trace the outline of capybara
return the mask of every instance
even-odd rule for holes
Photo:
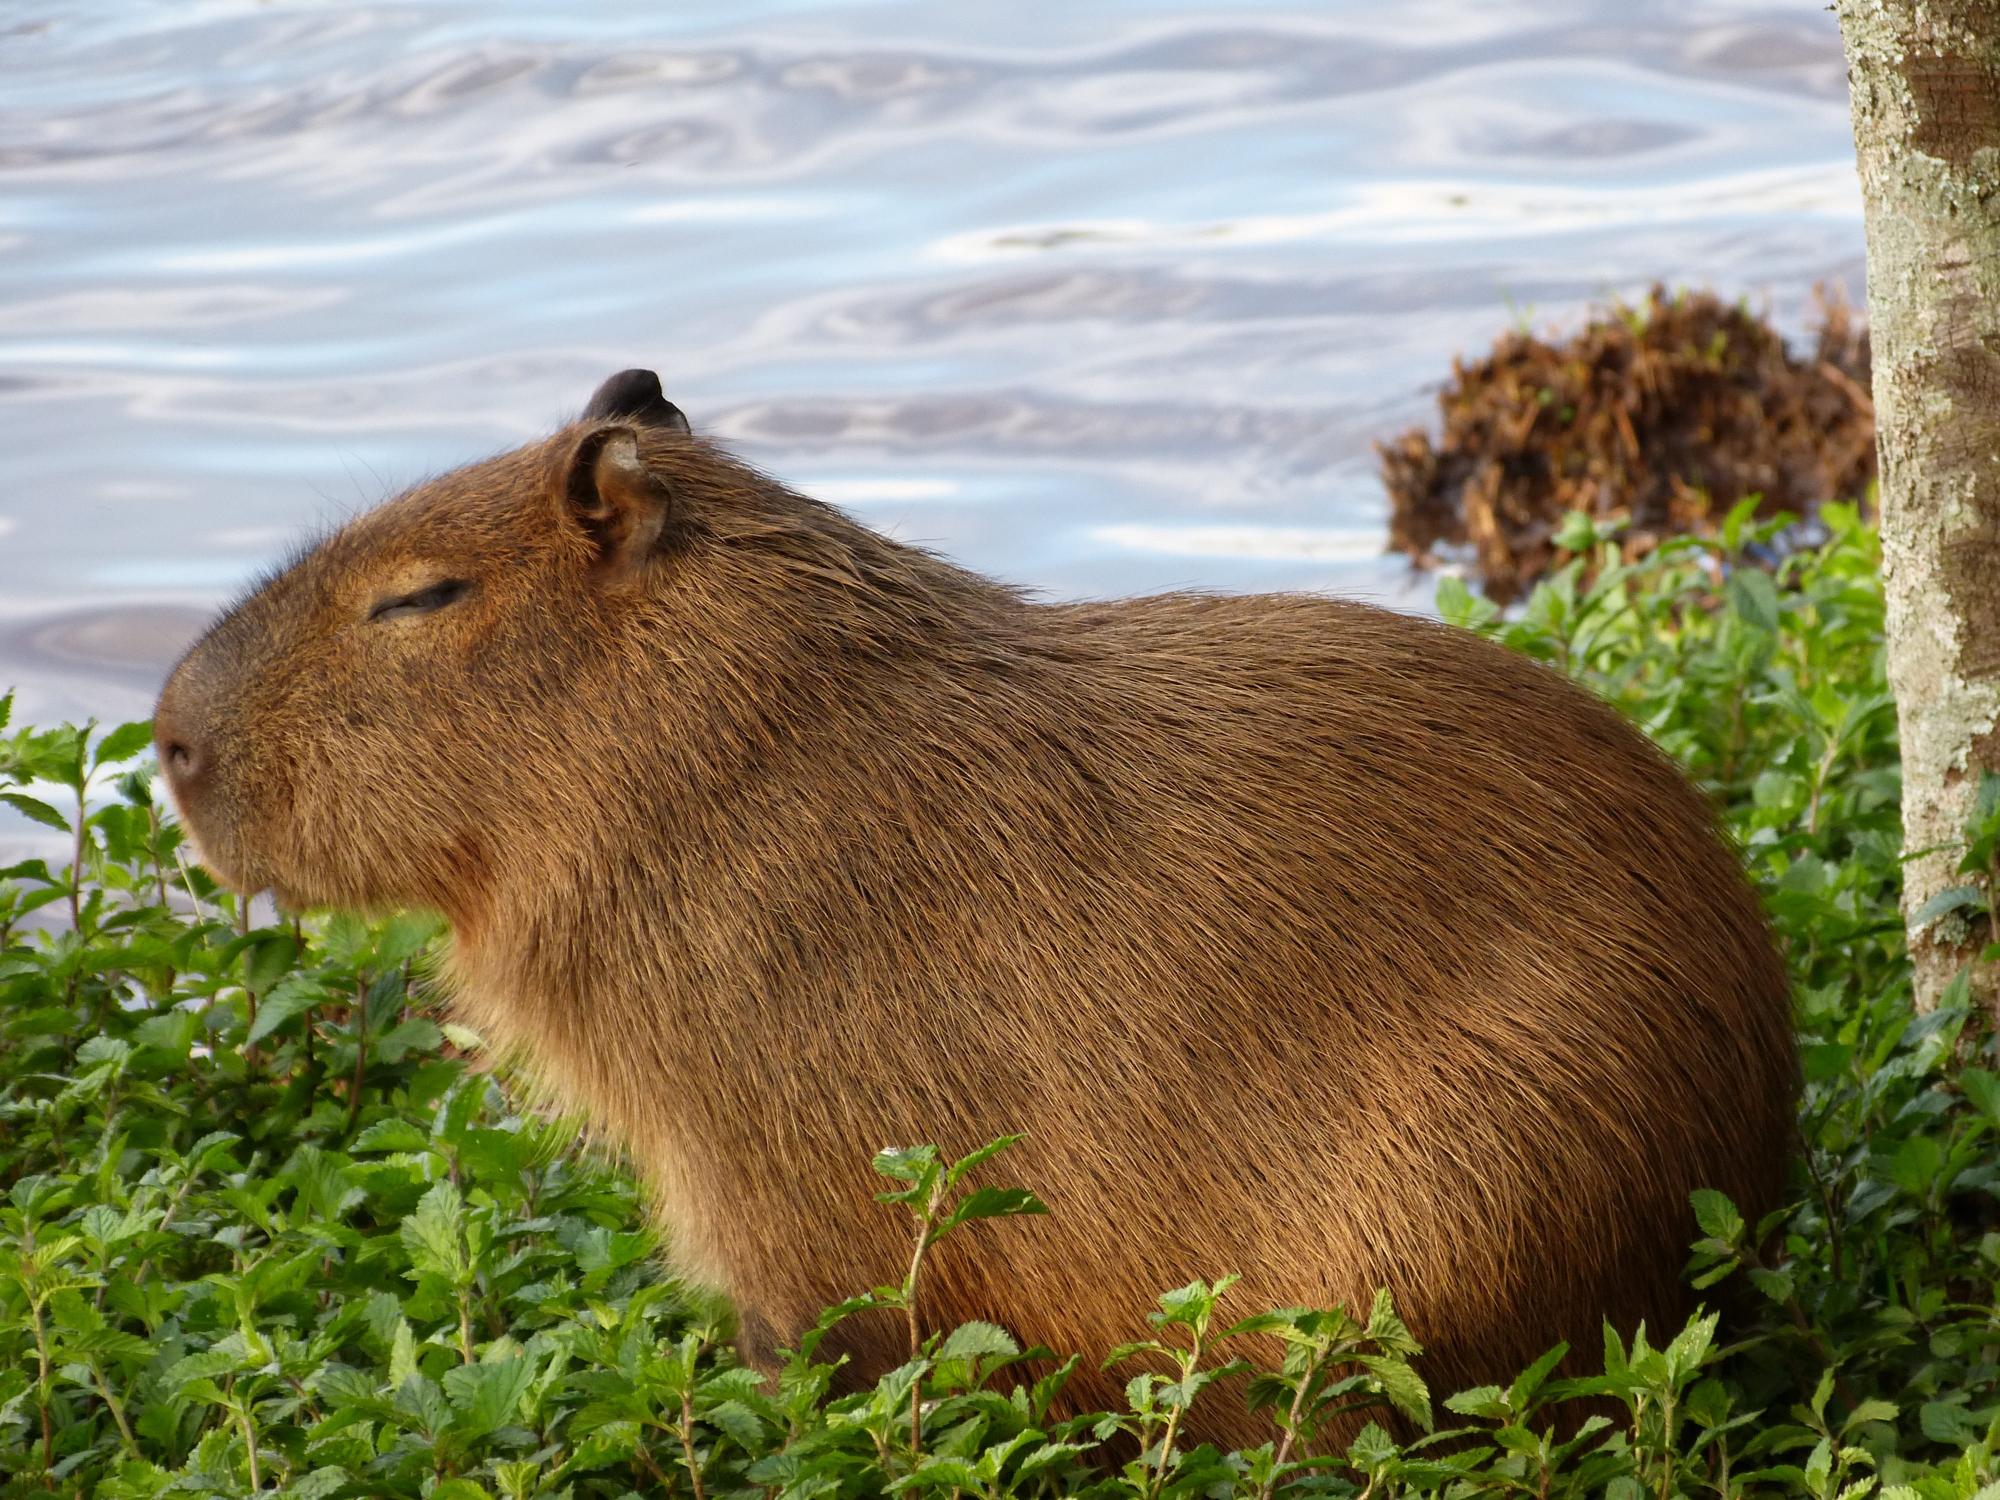
[[[224,615],[175,668],[157,708],[157,749],[185,821],[218,878],[293,906],[436,908],[449,919],[448,1003],[537,1083],[631,1153],[686,1273],[736,1299],[747,1358],[764,1363],[834,1300],[899,1277],[910,1255],[905,1217],[873,1203],[875,1148],[934,1141],[953,1154],[1020,1130],[1002,1179],[1038,1189],[1052,1213],[955,1236],[927,1264],[922,1314],[933,1329],[980,1317],[1085,1360],[1071,1402],[1117,1403],[1126,1372],[1096,1373],[1095,1357],[1142,1332],[1159,1291],[1234,1270],[1236,1307],[1366,1305],[1385,1284],[1421,1341],[1434,1389],[1507,1378],[1561,1338],[1596,1348],[1601,1319],[1679,1326],[1692,1188],[1718,1187],[1756,1216],[1780,1194],[1797,1085],[1786,975],[1754,897],[1702,798],[1640,732],[1561,675],[1453,627],[1328,597],[1193,594],[1049,604],[880,535],[695,437],[648,371],[627,371],[554,437],[426,482],[344,526]],[[829,1342],[863,1379],[906,1358],[906,1331],[872,1314]],[[1269,1420],[1215,1399],[1194,1434],[1261,1442]]]

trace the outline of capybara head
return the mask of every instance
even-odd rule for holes
[[[827,508],[789,493],[696,438],[651,371],[631,370],[606,381],[578,420],[550,439],[453,472],[366,513],[270,577],[212,627],[172,672],[155,713],[155,741],[168,783],[207,866],[228,883],[296,905],[424,905],[473,921],[504,850],[518,856],[549,842],[519,831],[564,827],[574,849],[606,799],[648,803],[677,767],[714,769],[715,700],[747,686],[724,658],[771,640],[790,568],[868,571],[872,539]],[[709,557],[706,568],[677,571],[674,562],[690,549]],[[765,564],[733,566],[733,553],[753,543]],[[635,717],[646,726],[637,744],[624,729]]]
[[[233,884],[300,903],[433,906],[450,917],[449,1002],[532,1079],[628,1151],[669,1224],[679,1265],[737,1298],[753,1360],[812,1325],[821,1307],[902,1273],[903,1227],[873,1204],[867,1151],[930,1140],[955,1153],[1025,1130],[1013,1168],[1051,1204],[987,1264],[954,1236],[925,1257],[924,1316],[937,1327],[980,1318],[1089,1359],[1067,1389],[1078,1404],[1120,1398],[1095,1358],[1135,1334],[1160,1290],[1234,1270],[1246,1307],[1366,1305],[1385,1283],[1429,1353],[1434,1385],[1504,1380],[1560,1339],[1587,1346],[1601,1324],[1677,1318],[1692,1188],[1722,1189],[1754,1220],[1781,1189],[1796,1081],[1786,978],[1754,896],[1700,796],[1638,731],[1562,676],[1461,630],[1332,598],[1195,595],[1047,605],[875,533],[693,437],[646,372],[627,372],[551,439],[428,482],[341,529],[229,612],[173,672],[155,721],[161,763],[206,859]],[[907,1358],[905,1332],[854,1319],[826,1344],[865,1379]],[[1267,1432],[1239,1406],[1198,1417],[1190,1434],[1252,1442]]]

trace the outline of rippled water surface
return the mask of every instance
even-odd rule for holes
[[[1369,443],[1424,418],[1452,353],[1481,346],[1512,320],[1570,321],[1590,300],[1662,277],[1752,297],[1798,328],[1814,281],[1860,286],[1861,237],[1837,34],[1821,0],[1364,0],[1280,10],[1209,4],[451,3],[13,2],[0,12],[0,677],[20,686],[24,716],[135,717],[204,615],[302,535],[435,470],[546,431],[616,367],[653,365],[699,429],[873,523],[1055,596],[1204,586],[1325,588],[1414,604],[1429,594],[1380,553],[1384,512]]]

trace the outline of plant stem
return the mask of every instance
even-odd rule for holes
[[[53,1462],[54,1432],[48,1397],[50,1361],[40,1299],[31,1297],[30,1304],[39,1363],[37,1397],[42,1429],[42,1459],[44,1475],[52,1472]],[[32,1234],[29,1238],[32,1249]]]
[[[684,1387],[681,1396],[681,1420],[679,1436],[683,1452],[684,1463],[688,1472],[695,1500],[705,1500],[700,1468],[696,1458],[693,1443],[693,1427],[692,1392]]]
[[[1159,1460],[1152,1483],[1147,1490],[1147,1500],[1156,1500],[1164,1485],[1179,1426],[1187,1405],[1184,1393],[1186,1382],[1199,1365],[1204,1348],[1203,1333],[1198,1329],[1192,1333],[1193,1342],[1181,1368],[1181,1382],[1184,1389],[1182,1400],[1169,1415],[1163,1435]]]
[[[1315,1352],[1302,1373],[1288,1415],[1281,1441],[1274,1454],[1272,1471],[1259,1492],[1258,1500],[1270,1500],[1277,1482],[1277,1474],[1287,1462],[1296,1437],[1305,1402],[1318,1368],[1319,1356]]]
[[[365,1069],[367,1008],[367,993],[365,987],[358,984],[354,1009],[356,1052],[355,1066],[350,1083],[350,1099],[345,1134],[351,1138],[356,1127],[361,1106]]]
[[[903,1288],[910,1358],[913,1363],[921,1353],[920,1321],[918,1314],[918,1294],[921,1265],[931,1242],[931,1229],[946,1192],[941,1176],[922,1211],[912,1257]],[[921,1444],[921,1375],[912,1380],[910,1396],[910,1454],[913,1470],[919,1459]]]
[[[245,1437],[250,1487],[253,1492],[261,1488],[260,1470],[255,1431],[250,1416],[247,1405],[237,1408],[236,1414]]]
[[[635,1446],[634,1455],[649,1474],[653,1476],[658,1483],[663,1494],[673,1494],[677,1488],[671,1476],[661,1469],[641,1439]]]
[[[81,898],[85,837],[88,815],[86,793],[88,777],[77,786],[78,815],[74,830],[73,849],[69,895],[69,904],[73,931],[80,934],[81,922]]]
[[[93,1360],[89,1365],[101,1394],[113,1416],[127,1448],[135,1459],[143,1457],[126,1416],[123,1406],[111,1389],[101,1367]]]

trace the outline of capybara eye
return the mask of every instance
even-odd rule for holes
[[[372,623],[439,610],[462,597],[472,588],[470,581],[453,579],[443,581],[412,593],[379,601],[370,611],[369,618]]]

